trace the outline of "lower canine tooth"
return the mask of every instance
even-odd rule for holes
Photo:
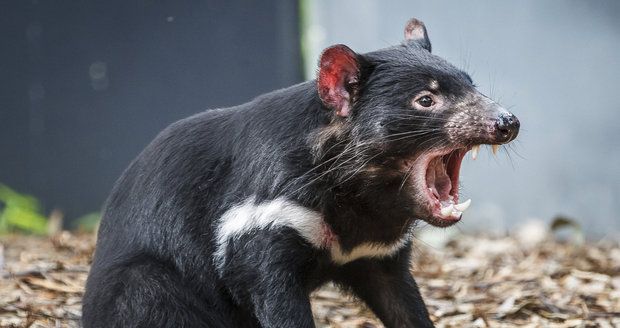
[[[500,146],[500,145],[495,144],[493,145],[492,146],[492,151],[495,156],[497,152]]]
[[[472,150],[472,155],[471,155],[473,160],[477,160],[475,159],[477,158],[480,147],[480,145],[476,145],[472,147],[471,152]]]
[[[468,199],[468,200],[462,203],[455,205],[454,206],[455,209],[461,212],[463,212],[466,210],[467,210],[471,203],[471,199]]]
[[[449,206],[441,208],[441,215],[445,217],[451,215],[453,211],[454,205],[449,205]]]

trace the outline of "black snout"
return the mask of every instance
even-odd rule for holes
[[[496,141],[504,143],[514,140],[518,134],[520,126],[520,122],[516,116],[510,113],[504,113],[500,115],[495,124],[496,130]]]

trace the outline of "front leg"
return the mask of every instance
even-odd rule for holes
[[[309,247],[295,232],[288,228],[254,231],[230,241],[227,247],[223,265],[220,270],[222,280],[238,305],[249,309],[263,328],[286,328],[291,327],[310,328],[315,327],[312,315],[308,292],[305,283],[305,277],[310,260],[312,251]]]
[[[344,266],[338,282],[347,287],[355,294],[363,300],[386,326],[390,328],[419,327],[434,327],[415,281],[410,272],[409,249],[404,249],[392,258],[380,259],[368,259],[355,261]]]

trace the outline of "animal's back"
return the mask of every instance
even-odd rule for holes
[[[264,184],[255,179],[271,179],[270,174],[278,174],[276,169],[266,169],[270,172],[257,172],[257,168],[266,166],[259,163],[270,162],[270,167],[281,165],[284,154],[278,152],[279,144],[304,143],[296,129],[289,130],[277,128],[284,118],[279,119],[277,113],[285,109],[291,94],[307,99],[308,83],[265,95],[243,105],[222,109],[209,110],[174,123],[161,132],[136,158],[117,181],[105,205],[94,258],[84,298],[84,325],[100,322],[108,326],[112,318],[104,318],[107,313],[116,313],[127,307],[134,309],[149,299],[131,303],[131,298],[148,295],[167,302],[171,298],[184,300],[186,309],[196,307],[194,315],[204,313],[206,322],[219,322],[208,311],[200,312],[199,308],[228,307],[216,305],[217,300],[227,296],[218,294],[218,281],[212,255],[216,248],[214,234],[218,219],[227,208],[259,190]],[[300,108],[295,107],[287,112],[287,119],[304,114]],[[124,286],[132,286],[131,295],[118,291]],[[128,324],[122,316],[118,316],[118,325],[123,326]],[[252,323],[251,319],[246,318],[233,326],[241,326],[241,322]],[[281,97],[282,92],[288,93],[289,97]],[[238,312],[234,317],[243,318]],[[162,318],[156,318],[161,322],[167,322]]]
[[[180,326],[189,316],[176,316],[166,311],[167,307],[162,304],[160,317],[156,316],[145,322],[132,321],[140,316],[120,313],[138,311],[146,303],[168,302],[172,299],[195,311],[191,322],[185,322],[189,327],[224,320],[207,315],[202,309],[216,306],[205,301],[218,298],[211,294],[214,286],[191,285],[191,281],[198,279],[203,281],[215,272],[203,269],[211,267],[207,257],[200,259],[195,253],[210,254],[213,247],[200,236],[212,232],[216,208],[205,207],[204,198],[216,199],[226,196],[217,193],[218,185],[225,185],[231,159],[225,154],[230,154],[231,141],[220,137],[224,132],[236,129],[231,118],[238,109],[230,108],[204,112],[173,124],[164,130],[132,163],[117,182],[105,206],[98,238],[97,247],[84,299],[84,322],[86,326],[97,323],[103,326]],[[202,218],[201,224],[191,224],[187,221]],[[195,227],[201,230],[185,231],[188,227]],[[206,297],[197,297],[201,292]],[[119,313],[111,318],[110,313]]]
[[[271,190],[264,190],[265,181],[288,179],[280,176],[283,172],[290,172],[291,168],[283,169],[279,166],[288,165],[290,157],[302,152],[302,157],[308,157],[301,148],[305,148],[306,140],[302,137],[319,123],[308,119],[317,116],[307,112],[308,104],[312,102],[313,86],[307,82],[261,96],[243,105],[228,108],[208,110],[174,123],[165,129],[144,149],[125,171],[116,183],[105,205],[97,245],[97,253],[147,251],[154,248],[158,254],[169,253],[172,258],[178,256],[175,247],[178,243],[178,231],[166,231],[186,224],[193,227],[200,226],[202,237],[210,235],[213,221],[232,205],[243,200],[249,195],[277,193],[276,186]],[[295,162],[301,169],[309,163]],[[102,256],[95,256],[95,266],[98,262]],[[199,218],[200,222],[185,222]],[[294,155],[286,149],[293,149]]]

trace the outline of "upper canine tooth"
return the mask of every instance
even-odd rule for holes
[[[451,215],[453,211],[454,205],[450,204],[452,205],[450,205],[446,207],[442,207],[441,210],[441,215],[445,217]]]
[[[480,145],[476,145],[472,147],[471,152],[472,150],[472,155],[471,155],[473,160],[477,160],[475,159],[477,158],[480,147]]]
[[[500,145],[495,144],[493,145],[492,146],[492,151],[495,156],[497,152],[500,146]]]
[[[471,203],[471,199],[468,199],[468,200],[462,203],[454,205],[454,208],[459,211],[462,212],[463,212],[466,210],[467,210]]]

